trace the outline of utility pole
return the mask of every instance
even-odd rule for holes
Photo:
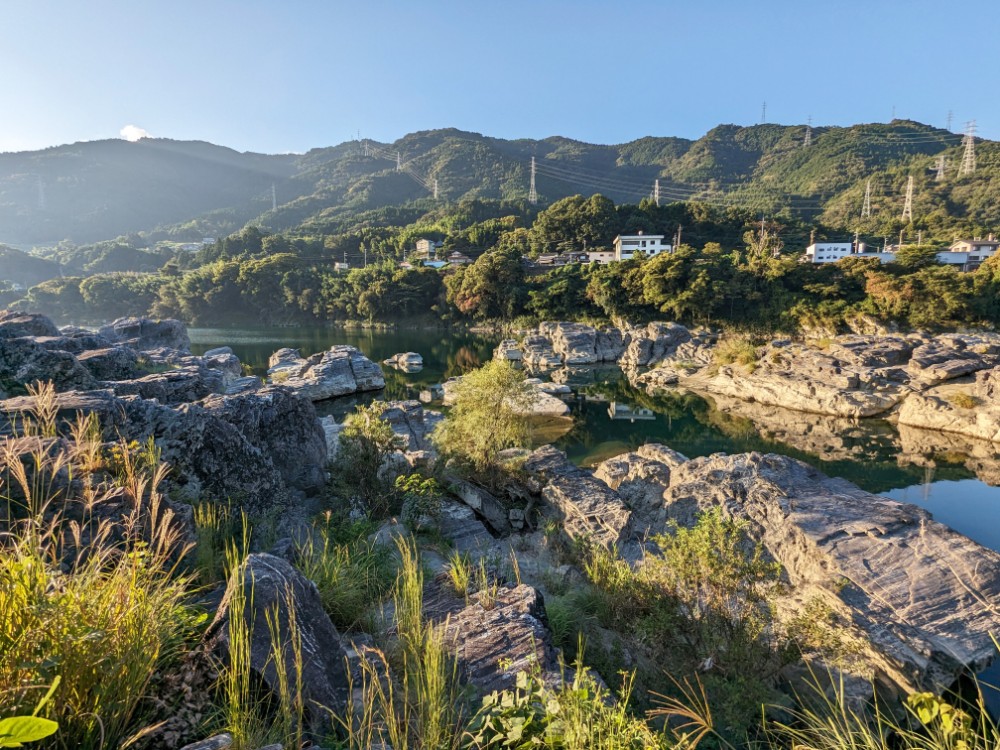
[[[903,246],[903,242],[904,230],[900,229],[898,249],[900,249],[901,250]]]
[[[946,172],[947,160],[946,156],[942,154],[936,157],[935,167],[936,173],[935,181],[939,182],[943,180]]]
[[[272,203],[272,212],[277,211],[276,192],[275,183],[272,183],[271,191]]]
[[[811,116],[808,116],[803,143],[803,147],[807,147],[811,145],[812,134],[811,123]]]
[[[659,179],[656,179],[654,183],[654,192],[653,196],[656,207],[660,207],[660,190]]]
[[[367,256],[368,250],[367,246],[364,246],[363,251],[364,249],[364,267],[367,268]]]
[[[810,245],[816,244],[815,243],[815,238],[816,230],[814,227],[810,232]]]
[[[530,186],[528,200],[531,205],[536,205],[538,201],[538,197],[536,189],[536,163],[534,155],[531,160]]]
[[[856,230],[852,247],[852,252],[856,253],[860,252],[859,239],[859,232]]]
[[[962,176],[974,173],[976,168],[975,141],[976,121],[972,120],[967,123],[966,133],[963,140],[965,148],[963,155],[963,159],[959,174]]]
[[[679,223],[676,235],[676,242],[674,248],[675,253],[677,249],[681,244],[682,230],[682,225]]]
[[[918,235],[917,242],[918,248],[922,243],[922,230],[918,230]]]
[[[862,219],[869,218],[871,217],[871,181],[869,178],[866,183],[866,187],[864,201],[861,216]]]
[[[912,221],[912,204],[914,180],[912,175],[908,177],[906,196],[901,216],[901,220],[904,222]]]

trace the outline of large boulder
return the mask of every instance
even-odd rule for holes
[[[691,339],[691,333],[687,328],[679,324],[670,322],[651,322],[644,328],[631,329],[628,333],[630,341],[620,360],[623,367],[638,367],[656,364],[671,354],[682,344]]]
[[[456,657],[462,679],[484,693],[514,689],[518,672],[540,670],[543,680],[553,685],[560,681],[558,656],[546,623],[544,604],[541,594],[530,586],[522,584],[515,586],[502,586],[496,594],[495,600],[487,601],[481,593],[473,595],[470,604],[445,620],[446,640]]]
[[[34,313],[23,313],[7,310],[0,310],[0,338],[41,337],[59,337],[60,333],[58,329],[50,319],[42,315]]]
[[[136,377],[138,373],[138,355],[133,348],[122,346],[115,346],[82,351],[76,356],[80,363],[92,374],[95,379],[105,381],[117,381],[130,379]]]
[[[633,525],[638,529],[653,531],[663,530],[666,519],[663,497],[664,492],[670,483],[671,470],[679,466],[687,460],[685,456],[662,444],[648,443],[634,451],[605,460],[594,469],[594,477],[616,492],[632,513]]]
[[[257,392],[230,396],[213,396],[200,402],[171,406],[132,395],[118,397],[110,390],[57,393],[55,406],[61,434],[67,434],[77,412],[96,414],[106,434],[143,442],[152,436],[171,470],[168,480],[180,498],[191,502],[201,499],[228,500],[252,513],[282,508],[288,502],[291,491],[315,491],[322,485],[326,463],[326,449],[322,430],[311,403],[281,388],[264,388]],[[0,433],[11,433],[13,424],[35,407],[33,397],[19,397],[0,402]]]
[[[249,666],[256,678],[275,696],[280,695],[282,682],[295,687],[299,668],[308,727],[317,734],[330,727],[332,715],[341,713],[346,706],[350,693],[345,661],[346,653],[341,637],[325,612],[316,586],[284,559],[267,554],[251,554],[229,579],[225,595],[209,631],[210,644],[224,661],[229,661],[234,646],[230,629],[236,616],[235,627],[249,630]]]
[[[905,690],[945,690],[961,672],[982,670],[997,654],[992,635],[1000,630],[1000,614],[993,604],[1000,595],[1000,554],[984,548],[934,520],[921,508],[872,495],[843,480],[829,478],[802,462],[783,456],[752,453],[731,456],[719,455],[689,460],[672,469],[670,485],[664,494],[668,516],[683,525],[692,525],[699,512],[719,508],[724,515],[747,522],[747,533],[762,544],[770,557],[780,563],[794,592],[818,591],[844,611],[872,648],[864,657],[872,675],[881,674]],[[780,610],[790,608],[802,597],[784,597],[777,603]]]
[[[905,400],[899,410],[898,419],[900,425],[960,434],[968,437],[1000,443],[1000,367],[977,372],[973,384],[944,383],[921,393],[914,393]]]
[[[336,345],[327,350],[305,359],[299,357],[296,350],[282,349],[271,356],[269,373],[271,382],[281,384],[298,392],[313,401],[318,401],[359,392],[377,390],[385,388],[385,380],[381,368],[352,346]]]
[[[564,532],[572,539],[591,542],[610,548],[620,549],[632,539],[631,511],[617,493],[591,473],[573,465],[562,452],[551,446],[545,446],[534,451],[524,463],[523,469],[540,484],[542,497],[560,516]]]
[[[0,384],[5,383],[11,390],[39,382],[52,382],[57,390],[83,389],[93,387],[96,381],[90,371],[80,363],[74,355],[65,351],[47,349],[31,337],[20,337],[18,338],[0,338]]]
[[[145,399],[154,399],[163,404],[174,405],[193,402],[224,390],[222,374],[216,371],[193,365],[163,371],[128,380],[110,380],[102,385],[109,388],[119,396],[135,395]]]
[[[114,343],[126,343],[139,350],[163,348],[186,351],[191,345],[185,326],[179,321],[173,319],[155,320],[147,318],[130,317],[119,319],[100,329],[99,335]]]

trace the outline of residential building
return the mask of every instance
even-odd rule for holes
[[[971,271],[976,269],[986,260],[994,255],[1000,248],[1000,242],[991,235],[985,240],[978,238],[970,240],[958,240],[952,243],[948,250],[937,253],[938,261],[945,264],[959,266],[966,271]]]
[[[587,253],[588,258],[588,262],[606,265],[616,261],[616,253],[613,251],[591,251]]]
[[[346,262],[334,262],[334,270],[337,272],[345,272],[350,270],[350,264]]]
[[[473,262],[470,257],[458,251],[454,251],[447,256],[446,260],[448,264],[457,265],[463,265],[470,264]]]
[[[672,246],[664,242],[664,235],[646,235],[641,231],[634,235],[619,235],[614,240],[615,261],[629,260],[634,257],[635,253],[642,252],[647,258],[655,256],[663,252],[672,252]]]
[[[816,264],[833,263],[848,257],[878,258],[882,264],[895,261],[895,252],[891,250],[886,252],[869,251],[864,243],[858,243],[856,248],[854,242],[814,242],[806,248],[804,260]]]
[[[567,259],[565,256],[558,253],[548,253],[540,255],[536,260],[537,265],[549,266],[559,266],[566,265]]]
[[[443,244],[442,242],[425,239],[416,240],[416,246],[415,257],[418,259],[432,259],[436,257],[437,251]]]

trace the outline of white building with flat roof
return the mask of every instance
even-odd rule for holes
[[[619,235],[614,240],[614,253],[616,261],[628,260],[634,257],[636,253],[640,252],[649,258],[664,252],[672,252],[672,246],[664,241],[664,235],[646,235],[642,232],[632,235]]]

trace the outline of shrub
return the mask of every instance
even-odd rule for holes
[[[391,426],[381,418],[387,407],[385,403],[376,401],[368,405],[359,405],[354,413],[348,416],[339,435],[340,448],[337,459],[338,478],[349,483],[349,489],[358,492],[368,503],[373,515],[379,517],[387,515],[389,511],[386,481],[382,477],[383,466],[390,455],[402,446],[402,438],[394,433]]]
[[[964,391],[959,391],[950,395],[949,400],[952,405],[958,408],[967,410],[976,408],[981,403],[978,398]]]
[[[750,339],[736,337],[720,339],[714,352],[714,360],[717,365],[723,365],[736,364],[742,366],[746,371],[751,373],[756,369],[759,358],[757,348]]]
[[[443,493],[437,481],[418,474],[396,477],[395,488],[402,498],[401,519],[411,531],[416,532],[437,529],[442,511]]]

